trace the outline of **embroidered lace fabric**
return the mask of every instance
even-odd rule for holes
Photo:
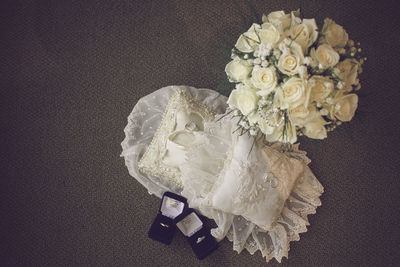
[[[140,172],[138,163],[151,143],[156,132],[159,127],[168,103],[171,98],[177,91],[182,90],[186,92],[186,94],[207,107],[217,113],[223,113],[226,108],[226,98],[221,96],[215,91],[208,89],[199,89],[187,86],[169,86],[160,89],[140,99],[137,103],[128,117],[128,122],[124,130],[125,134],[125,138],[121,144],[122,148],[121,156],[125,158],[125,164],[128,168],[129,174],[133,177],[147,189],[150,194],[155,194],[160,199],[165,191],[170,191],[179,194],[182,189],[179,185],[167,179],[164,179],[153,175]]]
[[[223,113],[226,108],[226,97],[218,96],[215,91],[188,87],[165,87],[141,99],[135,107],[128,119],[128,124],[125,130],[126,137],[122,145],[126,164],[131,175],[144,185],[151,192],[160,197],[165,190],[180,193],[188,198],[189,205],[208,217],[214,219],[218,227],[212,230],[213,235],[220,240],[226,236],[233,244],[233,249],[239,253],[245,248],[252,254],[259,250],[267,261],[275,257],[280,263],[282,257],[288,257],[289,243],[299,239],[299,233],[307,231],[307,215],[315,212],[320,203],[319,197],[324,189],[307,166],[310,161],[296,145],[289,151],[279,144],[274,144],[266,147],[258,146],[248,155],[252,142],[248,137],[233,134],[235,124],[228,116],[216,122],[205,122],[201,131],[192,132],[196,141],[187,147],[177,147],[174,153],[179,152],[180,148],[184,150],[184,156],[177,161],[181,174],[181,184],[140,172],[138,168],[138,161],[150,142],[155,132],[154,127],[160,124],[162,115],[169,99],[177,90],[185,89],[196,100],[204,104],[218,113]],[[182,136],[187,136],[189,132],[182,132]],[[283,174],[282,170],[292,170]],[[149,117],[154,119],[149,121]],[[180,132],[178,128],[175,132]]]
[[[195,120],[201,131],[203,122],[213,121],[215,114],[211,109],[199,102],[188,96],[185,89],[181,89],[176,91],[169,100],[162,119],[158,128],[149,146],[138,164],[139,170],[143,173],[163,179],[170,183],[174,183],[179,187],[183,187],[180,179],[181,175],[179,168],[179,162],[174,158],[180,158],[184,157],[184,149],[181,143],[187,143],[189,138],[194,136],[188,136],[178,144],[172,138],[172,134],[175,134],[175,137],[182,136],[185,132],[185,125]],[[181,132],[181,135],[176,135]]]
[[[212,151],[215,146],[212,141],[206,142],[199,150],[199,147],[187,154],[187,161],[181,166],[183,187],[182,195],[188,198],[188,203],[206,216],[215,220],[218,227],[211,232],[219,240],[227,236],[229,240],[233,242],[233,249],[240,253],[245,248],[252,254],[259,250],[268,261],[274,257],[280,262],[283,256],[288,257],[289,245],[291,241],[299,240],[299,233],[307,231],[308,220],[307,215],[315,212],[320,203],[319,196],[323,193],[323,188],[307,166],[310,161],[303,152],[298,150],[298,145],[294,146],[289,150],[280,144],[265,146],[257,143],[252,149],[253,141],[246,135],[241,136],[233,133],[237,123],[227,116],[218,122],[211,122],[206,124],[204,132],[209,134],[208,138],[224,142],[226,149],[212,154],[213,161],[223,165],[223,168],[205,169],[203,162],[208,156],[206,151]]]

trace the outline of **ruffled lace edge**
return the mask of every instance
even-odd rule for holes
[[[183,192],[189,188],[185,187],[182,193],[188,197],[188,202],[195,208],[199,210],[203,215],[215,220],[219,227],[212,230],[213,235],[220,241],[226,236],[229,241],[233,242],[233,249],[239,253],[245,248],[252,255],[259,250],[268,263],[273,257],[280,263],[283,257],[288,258],[288,253],[290,249],[290,242],[300,240],[300,234],[308,231],[307,227],[309,225],[308,215],[315,214],[317,209],[321,204],[320,197],[324,191],[323,187],[319,182],[307,165],[312,161],[306,156],[306,152],[299,149],[299,144],[296,144],[288,146],[280,143],[267,144],[281,153],[285,153],[290,157],[298,159],[306,165],[303,174],[297,180],[286,202],[273,230],[267,231],[263,230],[251,222],[240,216],[218,212],[203,207],[198,200],[200,196],[195,196],[195,192]],[[233,150],[228,150],[225,157],[223,167],[219,175],[224,175],[227,164],[226,163],[231,161]],[[228,116],[221,115],[220,121],[231,120]],[[217,179],[212,188],[219,187],[218,181],[222,179]],[[237,141],[233,136],[231,142],[234,143]],[[193,173],[189,176],[193,178],[197,176]]]
[[[245,249],[252,255],[259,250],[268,263],[273,257],[280,263],[283,257],[288,258],[288,253],[290,250],[290,242],[300,240],[300,234],[308,231],[307,226],[311,225],[309,224],[308,215],[316,213],[316,209],[321,205],[320,197],[324,191],[323,187],[312,173],[307,166],[304,174],[298,181],[290,196],[287,200],[279,218],[273,230],[265,231],[256,226],[251,223],[247,222],[249,231],[246,241],[236,239],[235,237],[240,229],[238,225],[233,224],[226,236],[229,241],[233,242],[233,249],[239,253]]]
[[[309,170],[313,178],[311,182],[313,190],[304,193],[302,189],[306,188],[305,183],[298,182],[287,201],[275,228],[274,231],[264,232],[253,224],[248,222],[248,236],[246,240],[241,242],[235,241],[235,233],[239,230],[237,222],[240,219],[247,221],[240,216],[226,220],[226,223],[234,222],[225,236],[233,243],[233,249],[239,253],[245,248],[251,255],[260,250],[267,262],[274,257],[280,263],[283,257],[288,257],[288,252],[290,249],[290,242],[300,240],[300,234],[306,232],[309,224],[308,217],[309,214],[315,214],[317,207],[321,205],[319,197],[323,192],[323,187]],[[149,175],[145,175],[139,172],[137,164],[151,140],[156,129],[151,130],[144,127],[144,123],[146,115],[143,111],[152,109],[155,115],[159,117],[157,121],[160,121],[166,105],[171,95],[177,90],[183,87],[187,88],[194,97],[220,113],[226,109],[225,97],[216,101],[217,92],[207,89],[197,89],[192,87],[182,86],[168,86],[157,91],[140,99],[132,111],[128,118],[128,124],[124,130],[126,136],[121,145],[123,149],[121,156],[125,158],[125,163],[131,176],[135,177],[150,193],[160,197],[164,191],[173,191],[179,194],[180,188],[176,188],[171,184],[164,184],[159,178]],[[297,150],[298,153],[296,157],[301,157],[307,165],[310,161],[305,155],[305,152]],[[145,131],[146,137],[139,133]],[[221,216],[232,217],[226,214],[221,214]],[[157,105],[152,104],[153,100]],[[297,208],[295,203],[298,203]]]

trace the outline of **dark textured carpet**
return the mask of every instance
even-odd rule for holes
[[[0,248],[0,266],[163,266],[171,265],[192,266],[256,266],[266,264],[259,253],[252,256],[245,251],[238,255],[225,239],[215,253],[201,262],[196,259],[185,239],[179,233],[169,247],[147,239],[147,231],[157,211],[159,200],[151,195],[129,174],[120,155],[126,118],[139,98],[163,86],[181,84],[215,89],[221,82],[223,76],[210,72],[202,60],[206,54],[210,65],[222,70],[226,62],[213,46],[221,42],[223,34],[238,36],[240,20],[233,1],[9,1],[0,2],[0,121],[1,125]],[[313,161],[311,167],[326,190],[317,214],[310,216],[311,228],[301,236],[301,241],[292,243],[288,259],[284,259],[282,265],[303,266],[353,265],[364,266],[385,266],[398,264],[400,256],[398,151],[400,102],[399,55],[399,10],[390,1],[250,1],[260,13],[282,9],[288,11],[301,8],[305,17],[316,17],[319,21],[328,16],[345,26],[351,38],[360,41],[368,60],[363,73],[359,116],[333,133],[324,141],[301,140],[302,147]],[[242,1],[237,1],[247,15],[252,14]]]

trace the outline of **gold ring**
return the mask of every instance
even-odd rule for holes
[[[205,238],[205,236],[201,236],[203,237],[199,237],[196,242],[197,244],[204,240]]]
[[[196,130],[197,130],[197,125],[193,122],[189,122],[187,123],[186,123],[185,127],[185,131],[190,133]]]
[[[163,224],[165,223],[160,223],[160,225],[164,227],[169,228],[169,225]]]

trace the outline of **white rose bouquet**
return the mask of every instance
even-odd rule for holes
[[[358,96],[353,92],[360,89],[358,75],[361,71],[361,66],[366,59],[359,56],[361,49],[350,40],[344,28],[328,18],[325,19],[322,29],[318,29],[315,19],[302,19],[298,11],[287,14],[283,11],[276,11],[262,17],[262,24],[253,24],[248,31],[240,35],[231,54],[232,61],[226,65],[225,70],[230,82],[235,83],[236,87],[231,93],[228,100],[230,110],[235,116],[239,116],[238,126],[242,134],[247,133],[258,137],[262,136],[270,142],[296,143],[298,134],[317,139],[323,139],[327,137],[327,131],[331,131],[343,122],[351,121],[358,106]]]

